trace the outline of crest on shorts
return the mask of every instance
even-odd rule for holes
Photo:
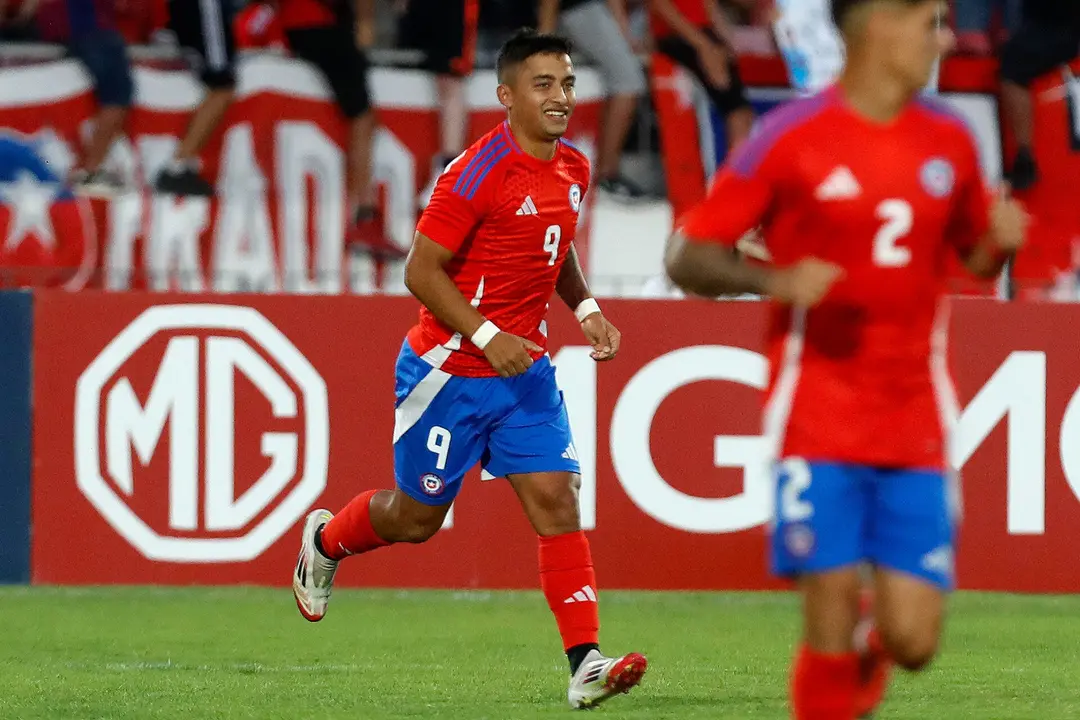
[[[801,523],[790,525],[784,529],[784,542],[788,552],[794,557],[804,559],[810,556],[813,552],[815,545],[815,537],[813,531],[807,526]]]
[[[422,476],[421,481],[421,487],[424,493],[430,496],[438,496],[445,490],[445,483],[442,478],[432,473],[429,473]]]
[[[574,212],[579,212],[582,198],[582,193],[580,185],[574,182],[569,189],[569,202],[571,207]]]
[[[939,199],[947,197],[953,190],[955,183],[955,173],[952,163],[942,158],[932,158],[925,163],[920,172],[920,180],[925,191],[933,197]]]

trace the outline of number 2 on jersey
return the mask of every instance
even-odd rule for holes
[[[557,225],[551,225],[546,229],[543,248],[545,252],[550,253],[549,266],[554,266],[558,256],[559,245],[561,240],[561,226]]]
[[[909,234],[913,227],[914,217],[912,206],[907,201],[894,199],[884,201],[877,207],[876,217],[884,223],[876,234],[873,243],[873,263],[880,267],[894,268],[905,267],[911,262],[912,257],[911,248],[899,246],[898,242]]]

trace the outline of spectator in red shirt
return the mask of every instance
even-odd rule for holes
[[[343,114],[351,124],[347,154],[348,194],[351,222],[349,242],[377,256],[404,256],[402,252],[387,240],[380,213],[377,209],[371,179],[371,152],[376,120],[372,107],[367,79],[368,61],[358,42],[368,46],[374,42],[374,0],[355,0],[355,6],[348,0],[277,0],[278,14],[289,48],[295,56],[312,64],[323,73]]]
[[[713,105],[725,117],[729,150],[735,149],[748,138],[754,122],[754,114],[739,73],[735,52],[722,11],[710,0],[650,0],[651,23],[658,50],[695,75],[705,88]]]
[[[102,166],[115,138],[122,130],[133,99],[134,87],[131,67],[123,38],[117,30],[114,0],[23,0],[22,12],[30,12],[37,4],[37,25],[42,39],[65,44],[71,54],[83,64],[92,78],[98,109],[93,125],[93,132],[85,150],[81,168],[74,170],[71,181],[82,194],[110,196],[123,188],[123,179],[117,174],[106,170]]]

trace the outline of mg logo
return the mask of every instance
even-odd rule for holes
[[[81,491],[119,534],[149,559],[174,562],[244,562],[258,557],[298,520],[325,488],[329,453],[328,406],[326,384],[303,354],[265,317],[250,307],[191,304],[153,307],[145,311],[111,341],[80,376],[76,389],[75,424],[76,483]]]

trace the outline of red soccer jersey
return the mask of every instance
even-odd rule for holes
[[[559,142],[553,160],[543,161],[523,152],[514,139],[506,121],[479,140],[450,164],[439,180],[431,200],[418,223],[417,231],[455,253],[446,270],[460,291],[488,319],[504,331],[526,338],[546,348],[546,312],[563,262],[574,239],[580,207],[588,187],[590,172],[588,158],[567,142]],[[493,376],[497,374],[479,349],[439,322],[426,307],[421,309],[419,322],[407,336],[413,351],[449,374],[464,376]]]
[[[780,456],[886,467],[939,469],[945,466],[945,429],[957,410],[946,363],[944,298],[948,253],[967,254],[989,227],[989,196],[983,183],[976,147],[962,120],[934,101],[916,100],[893,123],[875,124],[852,111],[837,87],[775,110],[717,178],[706,200],[680,220],[683,233],[691,239],[711,239],[730,244],[759,224],[776,264],[784,267],[811,255],[843,266],[845,274],[820,305],[802,314],[774,303],[766,342],[772,369],[764,432]]]

